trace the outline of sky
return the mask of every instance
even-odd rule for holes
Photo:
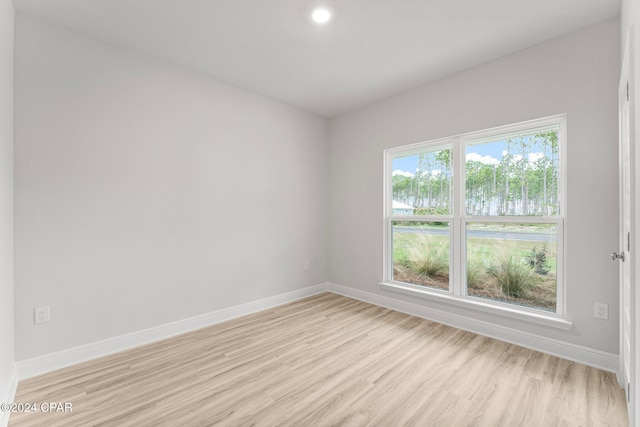
[[[474,160],[486,164],[494,165],[498,164],[506,153],[506,144],[504,140],[484,142],[480,144],[473,144],[466,145],[466,160]],[[392,166],[393,175],[413,176],[418,166],[419,155],[415,154],[402,157],[393,157]],[[543,148],[542,144],[536,144],[531,146],[526,154],[530,163],[532,163],[543,157]],[[514,156],[514,161],[520,160],[523,156],[516,154],[518,147],[512,147],[511,152]],[[441,171],[436,170],[432,173],[436,174]]]

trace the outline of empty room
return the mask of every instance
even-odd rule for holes
[[[451,0],[285,0],[276,2],[255,0],[0,0],[0,426],[627,426],[639,426],[640,295],[637,291],[640,238],[640,174],[635,173],[639,137],[640,3],[636,0]]]

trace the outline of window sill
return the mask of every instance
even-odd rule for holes
[[[500,316],[533,324],[565,330],[570,330],[574,324],[570,321],[552,314],[548,314],[541,312],[527,311],[475,299],[471,297],[460,297],[436,290],[423,289],[406,284],[393,283],[387,282],[380,282],[381,289],[437,302],[449,304],[459,307]]]

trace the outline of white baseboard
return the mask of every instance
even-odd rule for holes
[[[380,295],[363,291],[333,283],[327,283],[327,290],[334,293],[405,313],[464,330],[500,340],[590,366],[618,374],[618,355],[545,337],[500,325],[478,320],[473,318],[450,313],[445,311],[414,304]]]
[[[7,384],[5,388],[0,389],[0,403],[10,403],[14,401],[15,395],[17,388],[18,384],[18,380],[17,369],[14,365]],[[0,427],[5,427],[8,425],[10,414],[9,412],[0,411]]]
[[[323,283],[278,295],[200,315],[174,322],[123,335],[84,345],[17,362],[17,377],[21,380],[53,371],[76,364],[153,342],[236,318],[308,297],[323,292],[327,291],[327,284]]]
[[[472,318],[443,311],[332,283],[323,283],[317,285],[182,320],[132,333],[18,362],[16,381],[31,377],[163,339],[294,301],[327,291],[412,315],[521,346],[607,371],[617,373],[618,367],[618,355],[576,345]]]

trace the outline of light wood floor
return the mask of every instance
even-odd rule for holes
[[[9,426],[194,426],[201,425],[268,426],[323,426],[336,425],[365,426],[627,426],[624,394],[610,373],[333,294],[326,293],[272,309],[20,382],[15,402],[72,402],[74,412],[65,414],[11,414]]]

